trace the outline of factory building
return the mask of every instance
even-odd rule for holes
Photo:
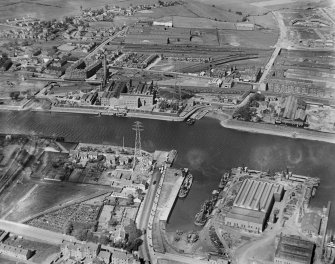
[[[255,233],[259,233],[263,231],[275,201],[279,202],[282,198],[284,191],[283,186],[269,182],[258,180],[246,179],[242,184],[234,201],[232,209],[228,213],[225,218],[225,225],[243,229]]]
[[[236,23],[235,26],[236,26],[236,30],[249,31],[251,31],[255,29],[255,25],[251,23]]]
[[[275,253],[274,264],[312,264],[312,258],[314,250],[314,243],[310,242],[311,241],[304,240],[297,236],[289,235],[291,236],[281,236]]]
[[[130,109],[137,109],[141,107],[151,107],[154,105],[154,101],[153,84],[149,84],[136,81],[129,80],[128,82],[119,82],[121,81],[112,82],[110,86],[105,90],[101,97],[101,105],[106,106],[113,107],[111,108],[120,107]]]
[[[98,96],[98,93],[95,92],[95,93],[84,94],[81,99],[81,104],[86,105],[93,105],[95,102]]]
[[[127,107],[129,109],[135,109],[139,108],[143,106],[152,107],[154,103],[152,95],[138,94],[121,94],[119,102],[120,105],[123,106]]]
[[[153,26],[158,26],[169,27],[173,27],[173,18],[171,17],[165,17],[161,18],[157,20],[153,21]]]

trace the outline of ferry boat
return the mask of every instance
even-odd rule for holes
[[[183,198],[186,197],[190,189],[193,182],[193,178],[192,174],[188,174],[184,180],[180,188],[178,195],[179,198]]]

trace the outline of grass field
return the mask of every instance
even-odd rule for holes
[[[226,45],[239,47],[258,48],[270,48],[274,46],[277,41],[278,37],[278,32],[253,31],[239,31],[219,30],[220,42],[220,46],[228,46]]]
[[[173,26],[179,28],[200,28],[211,29],[215,28],[220,29],[235,29],[235,24],[230,22],[224,22],[216,21],[212,19],[202,17],[194,18],[187,17],[181,16],[174,16],[173,19]]]

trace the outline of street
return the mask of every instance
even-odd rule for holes
[[[58,233],[43,229],[38,228],[23,224],[5,220],[0,219],[0,230],[2,230],[26,237],[27,237],[41,241],[51,244],[59,245],[61,244],[63,240],[78,242],[74,237]]]

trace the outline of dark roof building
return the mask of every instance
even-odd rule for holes
[[[227,225],[245,229],[251,232],[262,232],[269,215],[272,209],[273,204],[275,200],[280,201],[284,191],[282,186],[274,183],[263,181],[250,179],[246,179],[242,184],[234,201],[232,209],[228,213],[225,218],[225,224]]]
[[[312,263],[312,259],[314,250],[314,243],[310,242],[311,241],[304,240],[297,236],[291,236],[281,236],[276,250],[275,255],[274,263],[279,264],[308,264]]]
[[[313,213],[306,213],[303,218],[302,220],[301,227],[303,232],[306,233],[313,235],[318,235],[319,233],[321,222],[321,215],[320,217],[317,213],[311,212]]]

